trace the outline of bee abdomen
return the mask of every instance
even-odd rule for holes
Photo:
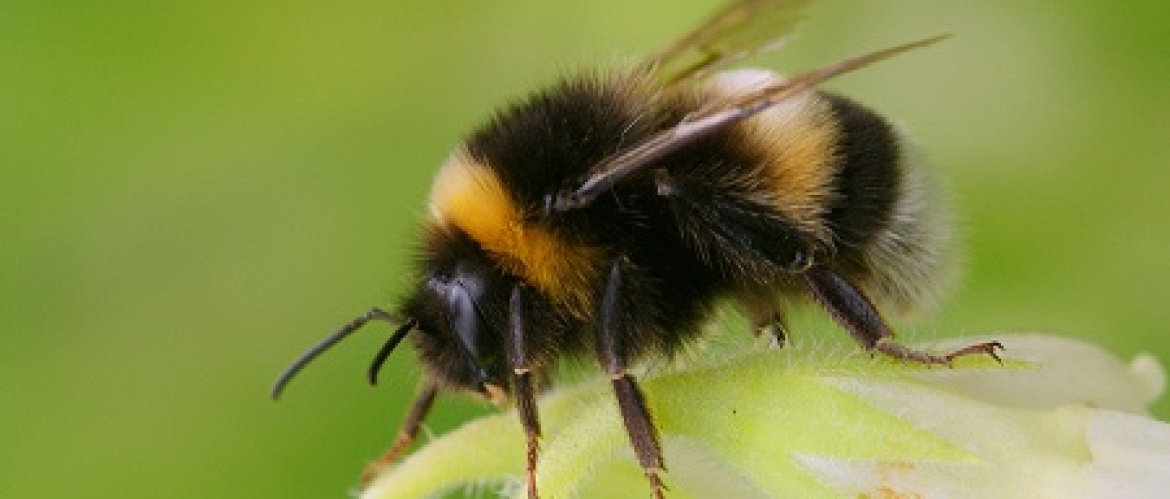
[[[833,147],[833,177],[826,221],[834,235],[835,245],[858,248],[867,246],[888,226],[900,193],[903,173],[897,136],[892,127],[886,120],[849,99],[831,94],[820,94],[829,105],[837,131]]]
[[[830,105],[839,131],[835,147],[836,162],[832,201],[826,219],[834,236],[838,267],[853,276],[874,299],[893,311],[905,313],[932,308],[955,275],[955,241],[949,213],[943,194],[915,147],[888,121],[851,100],[831,94],[822,94]]]

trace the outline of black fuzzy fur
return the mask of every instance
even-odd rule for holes
[[[893,128],[885,119],[847,98],[832,94],[823,94],[828,101],[840,131],[836,146],[836,174],[833,182],[835,195],[831,201],[826,219],[834,235],[839,266],[854,273],[866,272],[861,266],[861,255],[878,234],[887,227],[898,197],[902,177],[899,144]]]
[[[758,201],[768,196],[762,152],[750,148],[736,127],[695,142],[661,159],[650,174],[628,180],[583,209],[558,214],[544,209],[550,196],[582,179],[596,163],[676,123],[699,106],[697,101],[683,97],[654,98],[627,84],[628,79],[591,75],[569,79],[504,110],[465,142],[468,155],[492,170],[521,209],[527,223],[542,225],[567,242],[604,248],[607,262],[622,262],[622,363],[653,355],[671,356],[696,337],[716,300],[733,292],[764,289],[791,276],[792,265],[817,248],[778,212]],[[507,300],[518,277],[506,275],[472,239],[455,227],[431,227],[424,252],[419,290],[405,301],[400,312],[420,322],[416,343],[425,365],[445,386],[477,389],[476,371],[449,350],[455,348],[441,301],[432,290],[436,283],[458,278],[483,283],[483,293],[476,298],[486,325],[479,369],[488,370],[492,379],[504,378],[503,334],[507,326]],[[897,151],[889,125],[872,113],[843,98],[827,96],[841,129],[835,149],[836,167],[826,220],[843,252],[856,255],[887,221],[898,185]],[[525,312],[531,323],[527,348],[535,370],[546,370],[562,356],[596,355],[597,317],[577,317],[534,292]],[[599,305],[608,271],[601,271],[589,293]]]

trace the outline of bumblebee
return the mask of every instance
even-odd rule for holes
[[[537,497],[536,474],[541,427],[535,397],[550,384],[550,373],[563,358],[593,357],[609,378],[635,455],[656,498],[663,497],[664,459],[656,426],[630,365],[651,357],[669,358],[700,338],[717,304],[730,300],[741,305],[757,333],[782,343],[787,333],[782,305],[794,297],[812,298],[867,350],[923,364],[948,364],[956,357],[978,353],[997,357],[998,342],[980,343],[941,355],[910,349],[891,341],[893,332],[878,310],[906,311],[932,303],[950,274],[954,243],[947,212],[928,173],[902,134],[883,118],[848,98],[815,89],[823,81],[890,56],[938,41],[932,38],[877,51],[787,78],[766,70],[725,68],[744,56],[779,45],[791,33],[807,0],[743,0],[730,4],[646,62],[615,70],[582,72],[503,109],[452,153],[434,178],[413,287],[392,312],[375,307],[311,348],[279,377],[271,393],[275,399],[306,363],[373,319],[398,325],[367,371],[372,384],[390,353],[409,336],[425,372],[421,388],[392,447],[366,470],[366,481],[409,447],[439,392],[468,392],[500,405],[515,404],[527,441],[527,485],[530,497]]]

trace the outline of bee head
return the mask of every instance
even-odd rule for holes
[[[514,284],[513,280],[499,273],[487,260],[463,257],[439,258],[424,265],[425,275],[416,288],[404,301],[396,314],[374,308],[322,340],[296,359],[278,378],[271,388],[271,396],[277,400],[292,379],[307,365],[326,351],[371,321],[380,320],[397,324],[398,328],[376,355],[368,371],[370,384],[376,384],[379,372],[390,355],[407,335],[412,338],[426,372],[434,386],[453,391],[463,391],[501,405],[509,400],[506,364],[503,345],[503,332],[506,327],[507,294]]]
[[[452,390],[469,392],[498,404],[504,403],[508,398],[507,368],[503,348],[503,338],[506,325],[506,287],[502,281],[507,279],[487,267],[462,261],[444,267],[431,268],[412,296],[406,300],[402,313],[416,321],[418,333],[413,336],[420,359],[427,373],[439,386]]]

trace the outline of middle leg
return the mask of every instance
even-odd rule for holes
[[[623,305],[623,260],[619,257],[612,265],[605,288],[601,305],[597,346],[600,363],[610,377],[629,439],[639,462],[650,484],[652,496],[656,499],[664,499],[664,487],[660,475],[665,469],[663,461],[659,435],[646,403],[645,397],[633,376],[626,372],[628,361],[627,339],[630,333],[626,314],[634,313]]]

